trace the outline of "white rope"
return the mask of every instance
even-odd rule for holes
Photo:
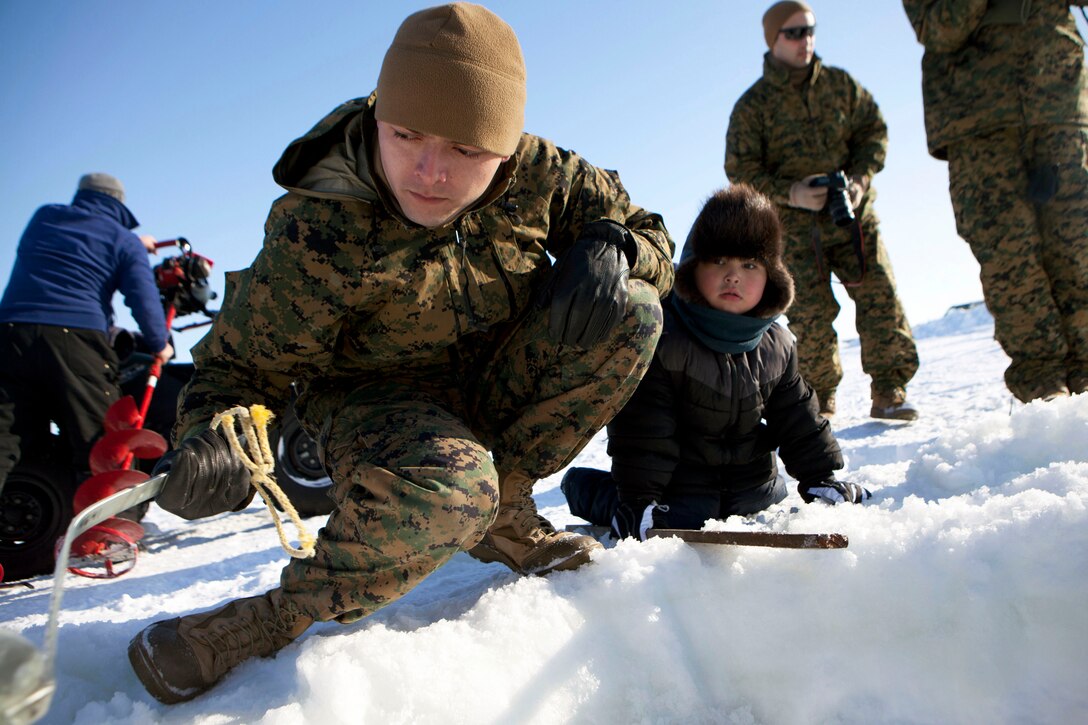
[[[268,440],[267,427],[273,415],[265,406],[257,404],[247,409],[241,405],[220,413],[213,418],[211,426],[213,430],[220,429],[228,441],[233,452],[251,473],[251,482],[261,496],[273,518],[283,549],[293,558],[308,558],[314,555],[315,538],[306,529],[297,511],[273,478],[275,462]],[[274,506],[273,499],[278,503],[297,529],[300,547],[296,548],[289,543],[281,519]],[[238,425],[249,449],[248,455],[235,429],[236,417]]]

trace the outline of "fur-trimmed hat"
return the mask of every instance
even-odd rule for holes
[[[781,224],[773,204],[767,197],[746,184],[734,184],[713,194],[706,202],[692,226],[682,252],[676,275],[676,292],[689,303],[707,304],[696,287],[694,273],[697,262],[727,257],[759,260],[767,270],[767,282],[761,301],[747,314],[754,317],[769,318],[785,312],[794,299],[794,280],[783,261],[783,233]]]
[[[458,2],[415,12],[404,20],[384,58],[377,85],[376,120],[479,147],[502,156],[509,156],[516,150],[523,129],[526,98],[526,73],[520,45],[512,28],[490,10],[472,3]]]

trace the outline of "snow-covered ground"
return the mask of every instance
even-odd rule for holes
[[[191,524],[151,507],[148,548],[131,574],[108,582],[70,577],[61,619],[54,702],[43,723],[557,723],[1088,723],[1088,395],[1026,406],[1012,402],[1001,381],[1006,358],[992,339],[992,322],[979,307],[916,328],[923,366],[908,391],[923,416],[914,424],[884,424],[868,419],[868,379],[861,374],[856,339],[842,345],[846,370],[834,429],[847,455],[846,475],[874,492],[865,506],[804,505],[795,492],[781,505],[749,521],[717,523],[716,527],[845,533],[851,542],[846,550],[804,551],[686,545],[672,539],[612,544],[589,566],[543,578],[520,578],[498,564],[483,565],[460,553],[407,597],[355,625],[320,624],[274,658],[245,663],[209,693],[189,703],[167,708],[146,695],[124,656],[129,639],[152,621],[203,609],[275,586],[284,558],[267,512],[256,503],[245,511]],[[2,625],[41,645],[52,586],[47,576],[0,592]],[[555,477],[539,482],[535,498],[556,525],[572,523]],[[603,432],[574,464],[608,467]]]

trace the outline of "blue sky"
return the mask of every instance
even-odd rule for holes
[[[183,3],[125,0],[82,2],[0,0],[0,65],[3,69],[0,122],[0,272],[6,285],[20,232],[37,205],[69,201],[82,172],[105,171],[121,177],[142,231],[164,239],[183,235],[217,264],[212,286],[222,293],[222,272],[247,266],[260,248],[266,211],[280,192],[269,172],[285,146],[343,100],[368,94],[375,84],[382,57],[401,20],[426,2],[193,0]],[[731,0],[680,2],[500,1],[487,4],[516,29],[529,69],[526,129],[576,151],[598,166],[617,169],[635,202],[662,215],[680,245],[704,198],[727,182],[722,168],[725,129],[733,102],[760,75],[765,47],[760,22],[768,3]],[[982,298],[976,263],[955,232],[945,166],[926,154],[920,87],[920,50],[899,2],[814,2],[818,22],[817,51],[828,63],[847,69],[873,93],[889,125],[890,147],[886,170],[876,177],[877,207],[907,313],[914,324],[938,317],[951,305]],[[853,308],[846,304],[837,327],[851,337]],[[188,332],[177,340],[183,358],[200,334]]]

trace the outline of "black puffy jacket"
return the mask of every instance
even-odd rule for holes
[[[789,331],[772,323],[751,352],[730,354],[714,352],[693,336],[668,303],[664,305],[665,327],[650,368],[629,403],[608,426],[608,451],[612,459],[612,473],[622,501],[661,499],[666,488],[672,493],[706,490],[741,491],[764,483],[776,474],[772,452],[777,450],[789,474],[800,481],[817,480],[843,467],[842,454],[826,420],[818,415],[818,403],[810,387],[799,374],[795,346]]]

